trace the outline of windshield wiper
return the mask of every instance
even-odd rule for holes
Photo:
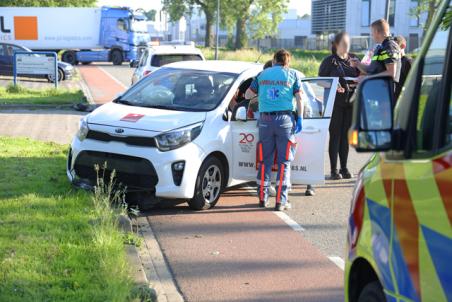
[[[133,106],[137,106],[135,104],[129,101],[121,99],[122,98],[119,98],[113,101],[113,102],[125,105]]]

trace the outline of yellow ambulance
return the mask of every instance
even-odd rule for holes
[[[384,77],[375,77],[364,80],[358,89],[355,98],[354,120],[350,134],[351,144],[360,152],[376,152],[360,172],[353,196],[348,223],[348,234],[345,273],[345,302],[410,301],[452,301],[452,93],[452,0],[447,0],[440,3],[433,22],[424,38],[423,46],[411,70],[400,98],[395,102],[390,78]]]

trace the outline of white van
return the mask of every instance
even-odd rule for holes
[[[218,200],[223,189],[237,184],[256,180],[256,146],[258,142],[258,131],[256,119],[247,119],[244,108],[238,108],[232,115],[229,105],[239,90],[244,92],[252,79],[262,70],[262,65],[235,61],[193,61],[170,64],[159,69],[140,81],[111,103],[103,105],[81,120],[79,130],[72,143],[68,158],[67,173],[70,181],[78,186],[89,187],[95,184],[96,175],[93,165],[107,163],[107,173],[116,170],[117,180],[131,190],[146,190],[159,199],[180,199],[187,200],[191,208],[196,210],[212,208]],[[292,166],[291,181],[295,184],[322,184],[324,180],[324,150],[338,82],[338,78],[302,78],[306,98],[313,98],[310,102],[321,104],[304,121],[303,131],[297,135],[298,151]]]
[[[161,45],[145,48],[139,60],[140,61],[131,61],[131,67],[136,67],[132,77],[132,85],[142,78],[148,75],[160,67],[172,63],[183,61],[204,61],[205,59],[200,49],[197,48],[192,45]]]

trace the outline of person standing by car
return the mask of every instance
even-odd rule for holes
[[[301,83],[297,72],[289,67],[292,54],[282,48],[274,54],[273,66],[263,71],[255,78],[246,94],[246,99],[251,99],[257,95],[260,115],[259,120],[259,132],[258,159],[259,163],[258,174],[258,185],[259,207],[266,207],[268,203],[268,196],[271,179],[271,171],[273,164],[275,151],[277,154],[278,171],[277,176],[277,190],[275,210],[280,211],[290,208],[288,201],[288,193],[290,186],[290,164],[294,157],[296,149],[296,143],[294,133],[299,133],[302,129],[302,121],[303,111],[301,93]],[[293,99],[295,95],[297,111],[295,122]]]
[[[401,63],[400,48],[393,38],[390,35],[390,27],[388,22],[384,19],[375,20],[371,25],[371,31],[373,39],[378,45],[375,50],[370,65],[362,64],[358,58],[351,59],[351,66],[359,68],[359,69],[363,75],[386,75],[390,76],[395,84],[399,83],[401,68]]]
[[[396,41],[400,48],[401,62],[401,69],[399,82],[396,86],[395,96],[395,100],[397,100],[401,92],[407,77],[412,65],[412,60],[410,57],[406,56],[405,51],[407,45],[406,40],[403,36],[400,35],[394,38],[395,42]]]
[[[351,66],[351,61],[357,57],[353,54],[349,53],[350,45],[350,36],[345,32],[340,32],[334,37],[331,48],[332,54],[323,60],[319,69],[319,76],[324,77],[339,77],[340,86],[337,90],[331,121],[329,128],[330,137],[329,142],[329,153],[331,172],[330,179],[334,180],[345,179],[350,179],[352,176],[347,167],[347,163],[349,150],[348,137],[348,129],[351,127],[353,107],[350,101],[355,89],[356,84],[345,79],[346,78],[357,78],[360,74],[358,68]],[[338,155],[340,162],[340,171],[337,170],[337,161]]]

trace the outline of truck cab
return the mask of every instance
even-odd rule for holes
[[[140,52],[147,44],[150,40],[150,36],[147,27],[147,19],[142,10],[138,10],[134,11],[128,8],[101,7],[101,15],[99,37],[99,45],[105,49],[96,51],[90,50],[81,50],[77,51],[69,50],[64,52],[62,56],[63,60],[74,65],[78,63],[87,64],[94,62],[102,62],[107,61],[111,62],[115,65],[121,65],[124,61],[129,62],[136,59],[140,56]]]
[[[355,95],[354,119],[350,133],[350,143],[359,152],[375,152],[360,172],[353,194],[349,217],[345,274],[345,301],[452,301],[452,265],[449,258],[452,253],[452,60],[452,0],[446,0],[440,5],[435,18],[426,35],[423,46],[411,70],[399,99],[395,101],[392,79],[388,77],[369,77],[360,84]]]

